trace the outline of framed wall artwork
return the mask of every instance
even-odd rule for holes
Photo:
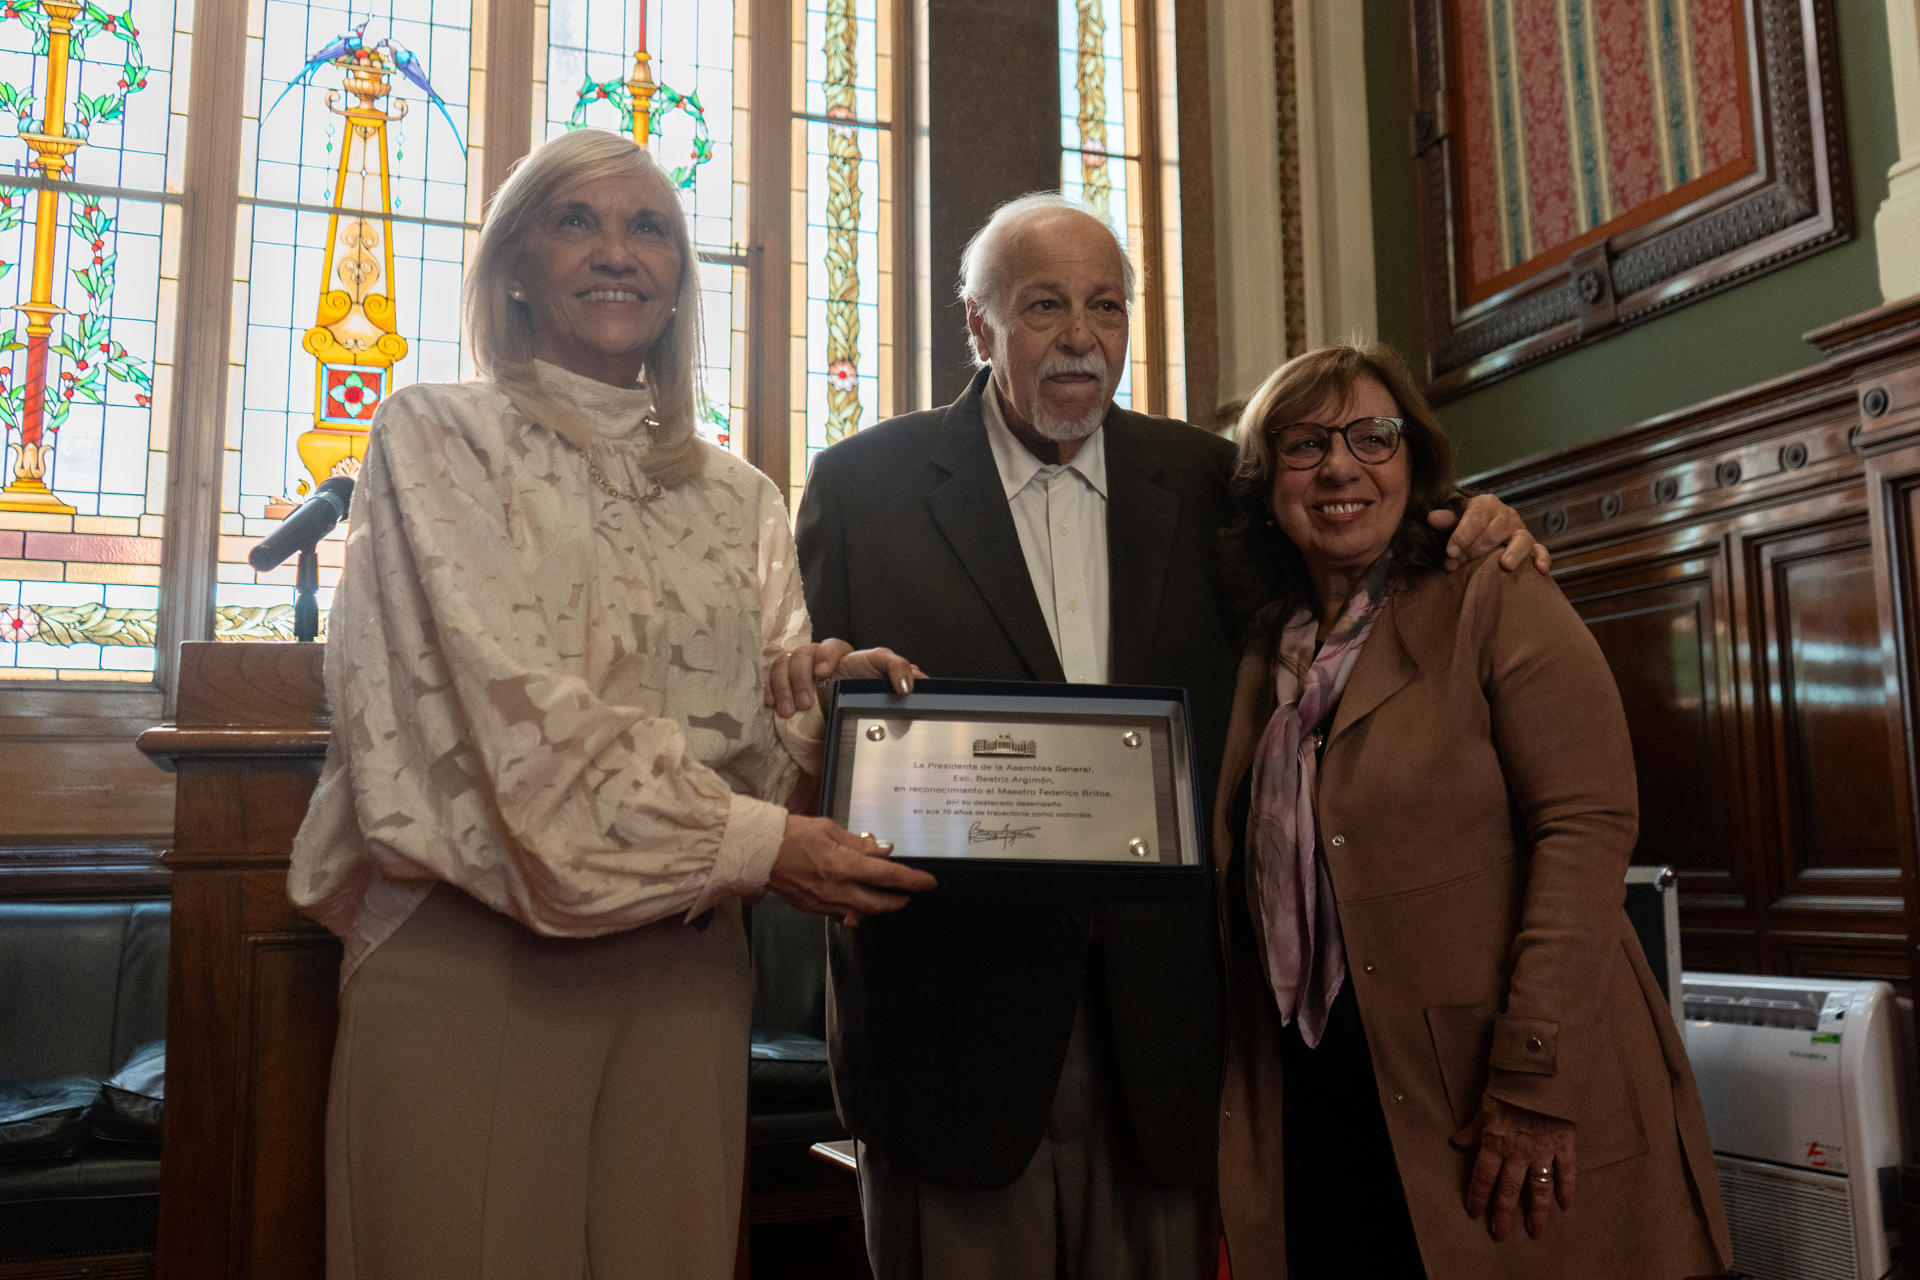
[[[1415,49],[1413,139],[1430,391],[1443,400],[1852,236],[1852,219],[1830,0],[1411,0]]]

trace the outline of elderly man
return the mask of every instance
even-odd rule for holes
[[[816,635],[894,649],[937,676],[1185,686],[1207,795],[1212,793],[1237,656],[1212,583],[1211,546],[1224,521],[1232,447],[1202,430],[1116,408],[1111,399],[1125,365],[1134,277],[1124,249],[1108,226],[1060,197],[1041,194],[1002,206],[964,252],[961,289],[979,373],[953,405],[888,421],[828,450],[816,463],[796,522],[800,562]],[[893,914],[830,928],[831,1064],[840,1111],[857,1139],[871,1261],[880,1280],[1198,1277],[1206,1266],[1223,1009],[1210,902],[953,901],[934,893]],[[1533,545],[1509,510],[1493,504],[1501,519],[1487,546],[1512,536],[1510,566]],[[775,700],[806,705],[808,691],[775,673]],[[1485,526],[1485,508],[1470,512],[1454,542]]]

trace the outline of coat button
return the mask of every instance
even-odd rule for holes
[[[1330,844],[1334,847],[1342,847],[1346,842],[1346,838],[1341,834],[1337,834],[1331,837]]]
[[[1086,925],[1085,917],[1078,913],[1070,912],[1061,917],[1061,928],[1063,933],[1069,936],[1074,936],[1083,931]]]
[[[1544,1043],[1541,1038],[1535,1036],[1529,1038],[1526,1043],[1527,1050],[1532,1053],[1538,1053],[1542,1051],[1544,1047]]]

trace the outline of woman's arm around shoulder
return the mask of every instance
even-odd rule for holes
[[[1554,1116],[1572,1117],[1583,1081],[1607,984],[1597,981],[1617,943],[1625,873],[1637,836],[1637,780],[1626,720],[1611,671],[1591,632],[1551,578],[1531,573],[1506,573],[1490,558],[1470,569],[1462,625],[1476,644],[1492,735],[1527,850],[1524,910],[1513,948],[1506,1007],[1496,1020],[1490,1092],[1508,1102]]]

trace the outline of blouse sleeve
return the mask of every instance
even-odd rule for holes
[[[328,670],[337,733],[348,734],[355,810],[368,855],[388,876],[447,880],[545,935],[590,937],[681,914],[692,917],[719,900],[763,890],[783,834],[785,811],[776,804],[732,793],[724,780],[692,757],[680,724],[602,698],[557,655],[525,570],[512,549],[504,487],[493,473],[515,446],[491,439],[483,446],[428,397],[401,391],[380,409],[356,496],[355,525],[331,626],[338,659]]]
[[[761,663],[763,674],[774,659],[811,640],[811,627],[792,533],[788,525],[785,505],[769,481],[761,524],[759,576],[762,587],[763,650]],[[776,731],[789,756],[802,772],[818,778],[824,751],[825,721],[818,700],[806,711],[786,719],[775,718]]]
[[[1589,1066],[1611,1051],[1603,1042],[1603,1005],[1611,993],[1594,976],[1614,972],[1607,953],[1619,946],[1624,879],[1637,836],[1637,781],[1627,724],[1613,677],[1592,634],[1552,580],[1526,570],[1508,574],[1490,556],[1475,572],[1486,634],[1480,649],[1493,738],[1529,851],[1523,909],[1511,951],[1511,971],[1505,1008],[1495,1019],[1488,1092],[1505,1101],[1566,1119],[1577,1113]]]

